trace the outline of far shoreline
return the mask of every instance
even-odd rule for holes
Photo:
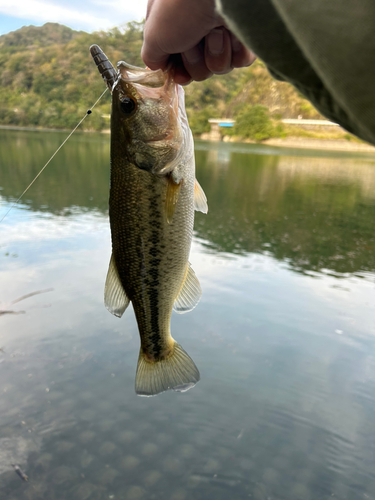
[[[368,152],[375,153],[375,146],[362,142],[334,139],[321,139],[301,137],[295,137],[292,136],[284,138],[272,138],[259,142],[248,139],[239,140],[231,136],[230,140],[216,141],[209,140],[208,142],[227,142],[241,144],[256,144],[277,147],[322,150],[358,152]],[[72,130],[68,129],[44,128],[20,126],[4,125],[0,125],[0,130],[28,131],[31,132],[65,132],[69,133]],[[82,130],[78,129],[77,132],[86,133],[91,133],[110,134],[110,129],[105,129],[100,131],[90,130]],[[196,138],[207,141],[206,133],[201,136]]]
[[[249,139],[240,139],[236,137],[224,136],[223,140],[217,141],[207,138],[208,134],[202,134],[199,139],[209,142],[220,142],[238,144],[255,144],[275,147],[288,148],[297,148],[304,149],[352,152],[369,152],[375,153],[375,146],[358,140],[332,139],[320,139],[305,137],[301,137],[291,136],[283,138],[273,138],[262,141],[257,141]]]
[[[321,139],[307,138],[289,137],[281,139],[276,138],[263,141],[262,144],[279,147],[325,150],[356,152],[371,152],[375,153],[375,146],[366,143],[353,141],[341,140]]]

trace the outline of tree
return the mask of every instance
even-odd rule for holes
[[[233,131],[235,135],[260,141],[267,139],[274,136],[275,132],[273,124],[268,114],[268,111],[266,107],[259,105],[252,106],[248,105],[241,109],[235,117],[236,122]]]

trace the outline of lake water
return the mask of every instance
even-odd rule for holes
[[[201,301],[193,313],[172,316],[172,333],[192,357],[201,372],[201,381],[187,393],[168,392],[149,399],[135,396],[134,381],[139,348],[139,335],[131,307],[120,320],[112,315],[103,306],[103,289],[111,251],[107,209],[109,166],[109,136],[76,133],[19,203],[0,225],[0,311],[0,371],[0,498],[8,500],[150,500],[237,500],[249,498],[257,500],[375,499],[375,156],[271,148],[254,145],[196,143],[197,176],[208,197],[209,214],[196,214],[195,232],[190,259],[204,291]],[[64,139],[67,134],[0,131],[0,218]],[[10,464],[18,464],[30,478],[24,483]]]

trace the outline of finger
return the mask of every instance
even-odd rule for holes
[[[160,50],[155,50],[155,44],[151,49],[148,43],[144,40],[141,50],[141,57],[146,65],[151,69],[154,70],[160,69],[165,70],[167,66],[168,62],[169,54]]]
[[[250,66],[256,59],[256,55],[251,51],[244,46],[233,33],[230,33],[231,44],[232,48],[232,57],[231,66],[234,68],[238,68]]]
[[[147,21],[150,15],[154,2],[154,0],[148,0],[148,2],[146,14],[146,21]]]
[[[232,53],[231,40],[230,35],[227,29],[223,27],[212,29],[210,32],[205,38],[205,62],[208,69],[215,74],[224,74],[231,71]]]
[[[187,85],[192,81],[191,77],[186,70],[180,54],[172,54],[169,59],[168,67],[170,66],[173,72],[173,76],[174,80],[177,84],[183,85]]]
[[[146,66],[153,70],[161,69],[165,70],[167,66],[169,57],[171,53],[164,45],[166,42],[164,33],[171,33],[166,29],[170,23],[170,11],[167,9],[163,16],[163,5],[159,2],[155,0],[148,0],[146,19],[143,32],[143,42],[141,50],[141,56]]]
[[[171,54],[182,53],[191,49],[201,41],[205,36],[219,21],[214,8],[214,0],[188,0],[148,0],[147,16],[144,28],[144,40],[141,55],[146,65],[153,69],[161,68],[166,69],[168,59]]]
[[[200,44],[182,53],[182,58],[184,65],[185,69],[190,76],[192,80],[198,81],[202,81],[212,76],[212,72],[207,68],[204,57],[204,50],[203,43]]]
[[[177,68],[177,69],[174,75],[174,81],[178,84],[184,86],[189,84],[192,80],[191,76],[188,74],[184,68]]]

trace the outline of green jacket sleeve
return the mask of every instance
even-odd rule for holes
[[[271,74],[276,78],[293,84],[320,112],[352,133],[375,145],[375,1],[369,0],[216,0],[218,8],[235,34],[265,62]]]

